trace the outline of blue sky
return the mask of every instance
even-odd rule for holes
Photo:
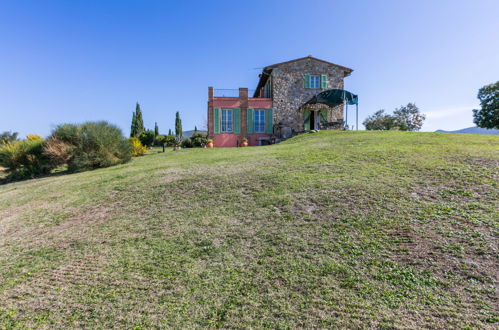
[[[353,74],[346,79],[345,88],[359,95],[360,121],[380,108],[390,111],[403,104],[414,101],[428,117],[423,130],[454,129],[472,126],[471,109],[478,107],[476,96],[479,87],[499,80],[499,0],[451,1],[334,1],[146,1],[13,1],[0,1],[0,131],[10,130],[45,135],[58,123],[94,120],[107,120],[118,125],[128,134],[132,112],[137,101],[141,104],[146,127],[153,128],[155,120],[163,133],[174,126],[174,113],[180,111],[185,130],[204,126],[206,115],[207,87],[223,88],[256,87],[259,69],[267,65],[309,55],[353,68]]]

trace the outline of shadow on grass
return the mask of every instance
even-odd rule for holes
[[[52,172],[47,174],[33,175],[34,176],[21,177],[12,173],[8,173],[7,170],[0,172],[0,185],[3,185],[16,182],[20,182],[28,180],[35,179],[60,176],[68,174],[77,173],[75,172],[71,172],[65,168],[60,168],[62,169],[57,169]]]

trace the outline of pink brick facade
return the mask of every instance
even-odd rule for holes
[[[213,88],[209,86],[208,91],[208,138],[213,139],[214,147],[239,147],[244,137],[248,140],[249,146],[255,146],[260,145],[261,141],[272,137],[272,133],[252,133],[251,127],[248,131],[248,117],[247,119],[248,109],[268,110],[272,110],[272,99],[268,98],[248,98],[248,88],[239,88],[239,97],[215,97]],[[219,111],[223,110],[238,109],[239,115],[239,121],[233,125],[238,125],[238,129],[233,128],[233,132],[227,133],[216,130],[215,119],[216,121],[215,109]],[[220,118],[217,119],[220,123]],[[267,123],[271,125],[274,123]]]

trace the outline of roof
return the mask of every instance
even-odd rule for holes
[[[308,59],[313,60],[327,64],[335,66],[345,71],[344,77],[349,76],[353,70],[353,69],[339,65],[334,63],[319,59],[309,55],[309,56],[287,61],[274,64],[264,67],[259,77],[260,77],[254,96],[255,98],[259,91],[265,84],[267,80],[270,75],[270,73],[273,69],[283,65],[304,60]]]
[[[353,70],[353,69],[339,65],[338,65],[334,63],[319,59],[309,55],[309,56],[296,59],[278,63],[264,67],[263,71],[264,70],[271,69],[279,66],[282,65],[291,63],[307,59],[311,59],[314,60],[327,64],[336,66],[345,70],[345,71],[349,71],[350,74]]]

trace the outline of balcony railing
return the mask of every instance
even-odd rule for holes
[[[239,95],[239,89],[214,89],[213,92],[214,97],[238,97]],[[256,90],[250,90],[249,88],[248,93],[248,97],[252,97],[255,91]]]

